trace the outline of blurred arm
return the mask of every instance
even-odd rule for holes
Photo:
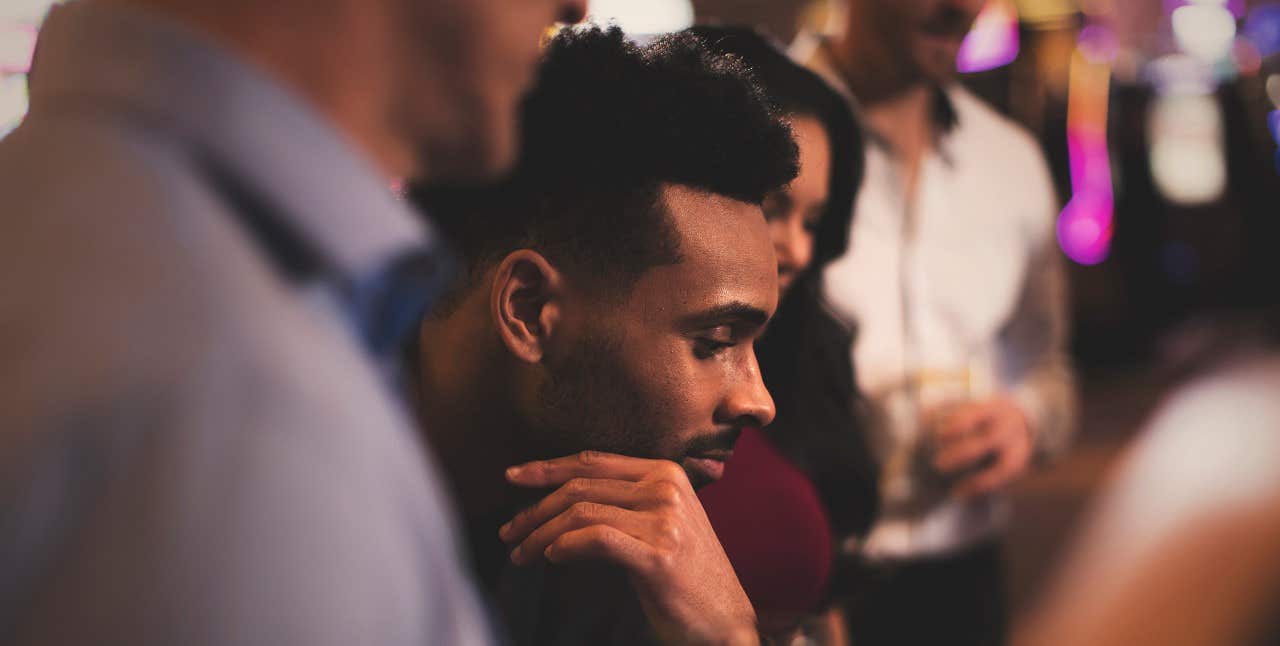
[[[1164,408],[1138,444],[1129,452],[1040,607],[1017,633],[1016,644],[1029,646],[1153,644],[1199,646],[1247,643],[1269,627],[1280,592],[1280,478],[1280,416],[1273,399],[1280,385],[1280,364],[1273,363],[1269,377],[1256,372],[1242,380],[1217,380],[1185,392]]]
[[[1042,169],[1045,203],[1042,209],[1044,219],[1028,265],[1028,270],[1021,295],[1013,315],[1002,331],[999,341],[1001,357],[1007,374],[1012,375],[1011,395],[1026,416],[1035,446],[1035,457],[1042,461],[1055,457],[1065,450],[1074,432],[1076,424],[1077,398],[1075,377],[1067,351],[1069,307],[1064,261],[1057,248],[1053,227],[1054,217],[1053,201],[1047,171]]]

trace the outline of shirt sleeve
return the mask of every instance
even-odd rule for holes
[[[1054,230],[1056,201],[1043,158],[1038,158],[1036,178],[1041,198],[1035,210],[1037,219],[1026,276],[1018,302],[999,339],[1001,357],[1013,399],[1018,403],[1027,417],[1039,460],[1052,459],[1065,450],[1075,430],[1077,411],[1077,390],[1074,372],[1067,350],[1069,330],[1068,296],[1064,260],[1057,248]]]

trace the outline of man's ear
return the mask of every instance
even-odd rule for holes
[[[531,363],[539,362],[543,357],[548,339],[553,329],[559,322],[563,307],[564,277],[544,256],[533,250],[521,249],[508,254],[499,264],[495,272],[490,295],[491,315],[500,337],[511,353],[521,360]]]

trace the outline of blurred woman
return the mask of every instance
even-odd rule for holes
[[[855,542],[868,528],[877,508],[877,468],[872,460],[851,397],[856,388],[848,357],[853,333],[827,314],[821,295],[821,269],[846,249],[854,201],[862,176],[863,140],[846,99],[813,73],[789,60],[781,50],[751,29],[705,26],[692,29],[714,49],[740,57],[751,67],[779,110],[788,115],[800,152],[800,174],[789,187],[767,197],[764,206],[778,260],[781,303],[770,328],[756,348],[764,380],[776,403],[777,419],[766,429],[745,429],[722,480],[699,492],[705,509],[760,618],[763,630],[776,638],[790,637],[800,628],[816,638],[831,597],[840,545]]]

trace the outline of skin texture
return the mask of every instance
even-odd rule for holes
[[[768,227],[759,207],[681,186],[665,185],[660,193],[679,240],[681,262],[648,269],[629,290],[601,291],[562,271],[535,250],[521,249],[506,255],[448,317],[428,320],[423,327],[422,402],[444,429],[432,437],[471,517],[525,503],[521,490],[535,494],[535,504],[495,531],[511,549],[515,563],[605,559],[626,568],[651,621],[664,639],[678,643],[752,643],[756,617],[693,491],[717,474],[694,457],[725,459],[741,427],[766,425],[774,417],[773,403],[762,383],[752,344],[777,305],[777,274]],[[532,461],[517,470],[505,471],[514,463]]]
[[[434,180],[491,178],[509,167],[517,155],[517,106],[536,69],[541,33],[555,21],[576,22],[585,14],[585,0],[302,0],[90,0],[97,2],[136,6],[175,19],[232,49],[296,92],[324,114],[391,179],[413,175]]]
[[[810,263],[813,257],[814,229],[825,211],[829,190],[831,155],[829,138],[820,122],[813,117],[797,116],[791,119],[792,130],[799,149],[800,170],[798,175],[787,188],[767,196],[763,206],[778,263],[779,288],[784,292]]]

